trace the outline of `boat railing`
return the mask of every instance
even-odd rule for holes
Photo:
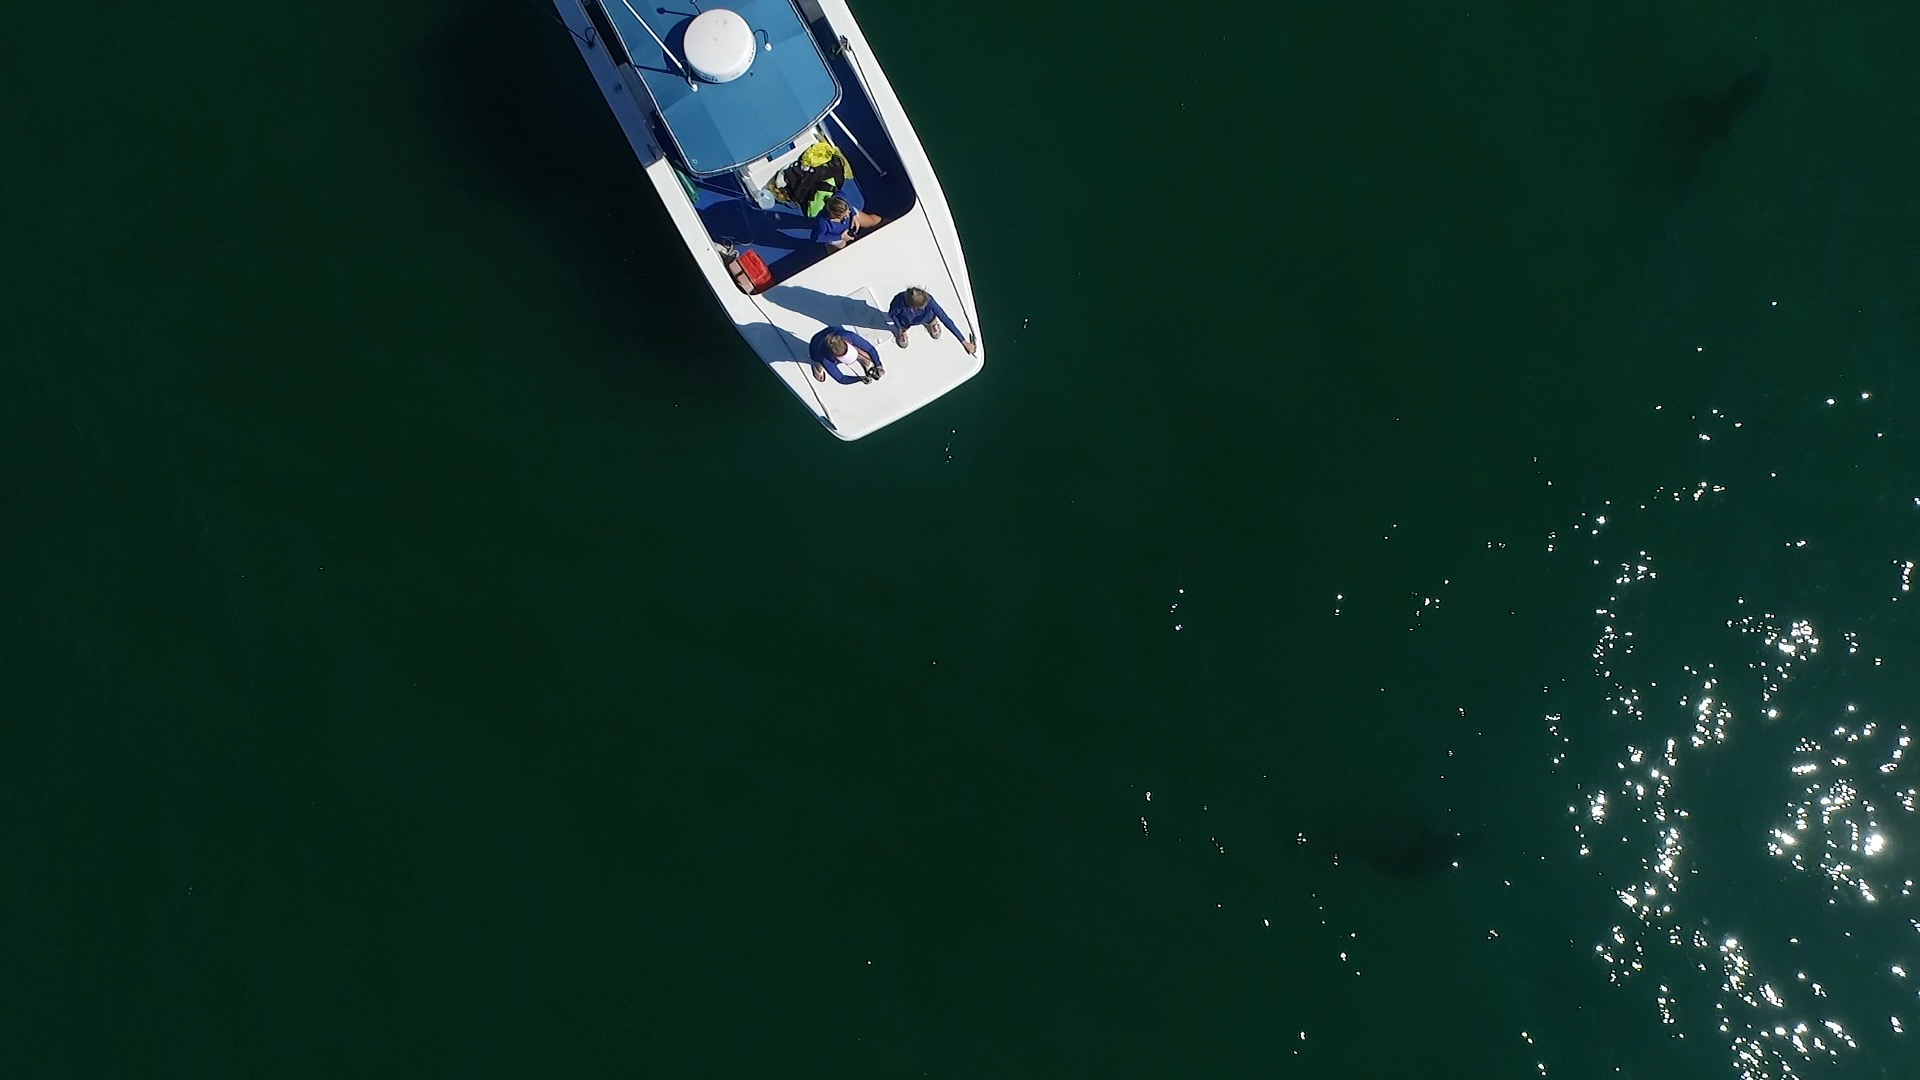
[[[872,167],[880,177],[886,177],[888,173],[863,146],[851,129],[837,114],[835,110],[829,110],[828,115],[839,127],[841,131]]]
[[[699,92],[699,84],[688,69],[666,44],[660,36],[632,4],[630,0],[621,0],[622,4],[640,24],[686,81],[691,92]]]
[[[849,66],[860,84],[862,92],[877,114],[881,107],[859,57],[848,36],[841,34],[834,55],[847,57],[850,62]],[[957,295],[962,297],[970,295],[961,289],[943,250],[936,236],[934,246],[950,284]],[[964,300],[956,300],[962,321],[966,324],[970,340],[977,340],[978,336],[973,315]],[[884,122],[879,125],[882,134],[887,140],[896,160],[901,161],[904,169],[905,161]],[[837,115],[830,113],[850,139],[854,138],[847,126]],[[871,164],[874,158],[861,146],[860,152]],[[931,223],[926,226],[931,233]]]
[[[850,61],[850,68],[860,82],[862,92],[873,110],[878,113],[879,105],[870,81],[861,65],[858,52],[854,50],[847,35],[839,35],[835,56],[846,56]],[[835,113],[830,111],[830,115],[865,158],[885,177],[885,172],[866,149],[860,145],[850,129]],[[902,160],[898,147],[883,122],[879,126],[882,134],[887,140],[896,160]]]

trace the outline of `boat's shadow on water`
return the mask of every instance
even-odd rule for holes
[[[528,0],[476,0],[466,12],[420,42],[415,75],[417,96],[431,134],[438,136],[446,155],[476,181],[504,196],[514,214],[534,223],[547,244],[529,255],[561,264],[577,281],[578,302],[569,316],[584,319],[608,348],[589,360],[646,364],[648,375],[673,379],[678,389],[737,392],[752,368],[728,361],[741,347],[699,276],[565,27]]]

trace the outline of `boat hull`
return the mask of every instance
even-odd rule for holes
[[[931,403],[981,371],[986,345],[956,227],[935,170],[844,0],[802,0],[801,9],[811,25],[845,41],[852,80],[843,79],[843,94],[863,96],[888,141],[886,160],[904,170],[913,194],[911,207],[847,247],[817,259],[754,295],[740,291],[720,251],[728,245],[711,233],[674,162],[655,135],[650,100],[635,88],[603,46],[580,0],[554,2],[698,272],[749,347],[822,425],[843,440],[859,439]],[[870,384],[815,381],[806,345],[821,328],[839,324],[864,335],[876,345],[888,375]],[[884,312],[892,296],[910,285],[928,289],[977,345],[970,355],[950,333],[936,339],[915,328],[905,350],[896,346]],[[854,146],[843,146],[856,168],[880,168]]]

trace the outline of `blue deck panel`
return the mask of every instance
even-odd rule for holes
[[[680,158],[693,176],[713,176],[777,150],[822,118],[839,100],[840,90],[819,48],[791,0],[729,0],[727,5],[773,46],[757,49],[748,73],[728,83],[696,82],[696,91],[679,69],[686,26],[697,12],[692,4],[658,0],[605,0],[605,8],[649,90]],[[635,18],[636,11],[676,55],[669,59]]]
[[[891,220],[913,209],[916,193],[847,56],[835,55],[837,41],[824,19],[810,27],[823,54],[834,57],[828,62],[835,82],[847,92],[833,113],[853,131],[858,147],[834,119],[827,120],[825,129],[845,154],[854,174],[844,193],[853,205]],[[832,250],[812,240],[813,222],[798,210],[782,204],[766,210],[744,195],[731,175],[691,179],[694,206],[713,241],[757,253],[780,281],[832,254]],[[786,150],[791,134],[770,149]]]
[[[763,209],[734,192],[728,193],[696,180],[697,197],[694,204],[709,235],[717,242],[756,252],[779,279],[787,277],[830,253],[831,249],[813,240],[814,221],[795,208],[780,204],[771,209]],[[864,204],[858,179],[847,184],[846,197],[856,206]]]

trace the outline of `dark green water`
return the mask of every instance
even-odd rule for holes
[[[990,366],[946,401],[859,444],[837,444],[756,364],[692,273],[569,40],[527,2],[20,9],[4,21],[0,289],[0,647],[0,1072],[13,1076],[684,1075],[1914,1076],[1920,1006],[1920,823],[1902,742],[1919,696],[1917,399],[1916,14],[1821,14],[1808,5],[1227,6],[1185,19],[1138,7],[1099,30],[1073,7],[864,5],[863,24],[947,182],[979,292]]]

